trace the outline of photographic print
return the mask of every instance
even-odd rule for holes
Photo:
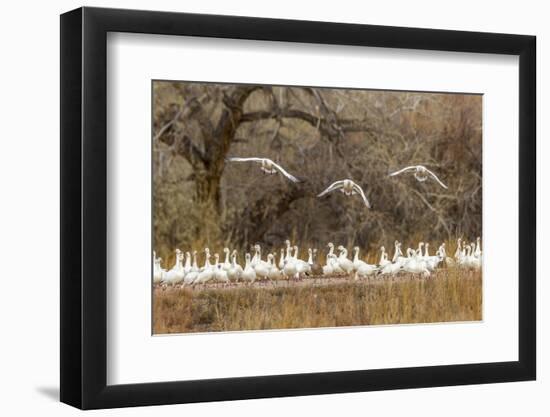
[[[172,80],[152,80],[152,179],[153,252],[152,256],[153,334],[193,333],[475,321],[482,320],[482,94],[476,94],[196,82]]]

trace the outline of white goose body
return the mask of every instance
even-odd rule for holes
[[[173,286],[183,282],[185,274],[182,264],[183,256],[182,252],[178,249],[176,252],[176,260],[175,264],[173,268],[166,272],[164,281],[167,285],[171,285]]]
[[[299,250],[297,246],[294,246],[294,252],[295,250],[294,258],[294,262],[295,264],[297,277],[298,277],[304,274],[312,272],[311,271],[311,267],[308,262],[302,260],[298,258],[298,254]]]
[[[184,280],[184,284],[191,285],[197,278],[199,273],[199,269],[197,265],[197,251],[193,251],[192,257],[193,261],[189,272],[185,274]]]
[[[205,250],[205,263],[198,274],[197,278],[193,282],[194,285],[199,284],[204,284],[208,282],[214,278],[214,270],[211,265],[209,260],[211,255],[207,247]]]
[[[215,259],[215,263],[213,267],[214,270],[213,279],[218,282],[224,283],[228,283],[229,279],[227,273],[228,272],[223,269],[223,264],[219,262],[219,256],[217,253],[214,255]]]
[[[424,262],[420,258],[418,252],[408,248],[407,252],[410,258],[404,263],[403,268],[407,272],[415,274],[421,274],[425,276],[429,276],[430,274],[429,270],[426,267]]]
[[[398,175],[402,173],[409,172],[414,172],[414,176],[417,181],[422,182],[426,181],[430,176],[442,187],[445,189],[449,188],[444,184],[440,180],[434,173],[422,165],[412,165],[414,166],[409,166],[395,172],[389,174],[390,177]]]
[[[346,274],[351,274],[354,270],[354,263],[349,259],[347,257],[348,252],[347,251],[343,246],[339,246],[340,256],[339,254],[338,259],[337,261],[339,266]]]
[[[232,255],[232,259],[231,266],[227,272],[229,280],[233,282],[234,282],[238,281],[241,277],[243,270],[241,266],[237,264],[236,258],[237,256],[235,250]]]
[[[160,284],[165,278],[166,270],[162,269],[161,263],[162,259],[160,258],[155,258],[154,260],[153,279],[153,283],[156,284]]]
[[[249,253],[247,253],[246,256],[246,262],[245,267],[241,276],[241,277],[245,282],[252,283],[256,280],[256,273],[254,269],[251,265],[250,262],[251,258]]]
[[[383,267],[390,264],[391,263],[388,259],[387,255],[385,251],[385,247],[383,245],[381,248],[381,254],[379,263],[380,267]]]
[[[370,210],[371,206],[363,190],[360,186],[350,179],[344,179],[333,183],[320,193],[316,197],[322,197],[327,194],[335,190],[339,190],[347,196],[351,196],[357,194],[361,197],[366,207]]]
[[[278,280],[280,279],[282,275],[280,271],[275,264],[275,258],[273,254],[269,254],[268,257],[268,261],[270,265],[270,268],[268,274],[268,278],[271,280]]]

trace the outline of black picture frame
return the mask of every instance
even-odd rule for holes
[[[88,409],[307,395],[532,380],[536,378],[536,132],[536,38],[532,36],[271,19],[96,8],[84,7],[61,15],[61,305],[61,379],[61,401],[79,408]],[[519,291],[519,361],[403,368],[248,377],[107,386],[107,303],[106,249],[107,237],[107,180],[106,41],[108,32],[121,32],[346,45],[515,55],[519,56]]]

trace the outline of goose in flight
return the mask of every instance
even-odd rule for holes
[[[300,180],[289,173],[279,165],[270,159],[266,158],[248,157],[231,157],[226,160],[230,162],[255,162],[260,163],[260,168],[264,173],[272,175],[278,172],[280,173],[291,181],[295,183],[302,182]]]
[[[350,179],[346,179],[337,181],[332,184],[316,197],[321,197],[333,191],[338,189],[346,195],[349,196],[356,194],[359,194],[362,198],[366,206],[367,206],[370,210],[371,206],[364,193],[361,187],[351,180]]]
[[[416,165],[414,166],[409,166],[388,175],[391,176],[395,176],[405,172],[414,172],[414,177],[420,182],[425,182],[430,174],[443,188],[447,189],[448,187],[440,181],[438,177],[431,171],[425,167],[421,165]]]

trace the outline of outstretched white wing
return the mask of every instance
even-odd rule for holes
[[[317,195],[317,197],[321,197],[329,193],[330,192],[343,187],[344,180],[340,180],[335,182],[325,189],[324,191]]]
[[[370,210],[371,206],[365,194],[360,186],[355,183],[353,183],[353,189],[360,194],[366,205]]]
[[[398,175],[404,172],[412,170],[416,170],[417,166],[409,166],[395,172],[389,174],[389,176],[393,176]]]
[[[273,161],[269,159],[266,159],[266,161],[267,161],[273,165],[278,171],[286,177],[293,182],[298,183],[301,181],[289,173],[279,165]]]
[[[231,162],[251,162],[249,161],[257,162],[261,162],[265,159],[264,158],[248,157],[230,157],[226,159]]]
[[[440,184],[443,188],[448,189],[448,187],[440,181],[438,177],[431,171],[429,169],[425,168],[426,171]]]

